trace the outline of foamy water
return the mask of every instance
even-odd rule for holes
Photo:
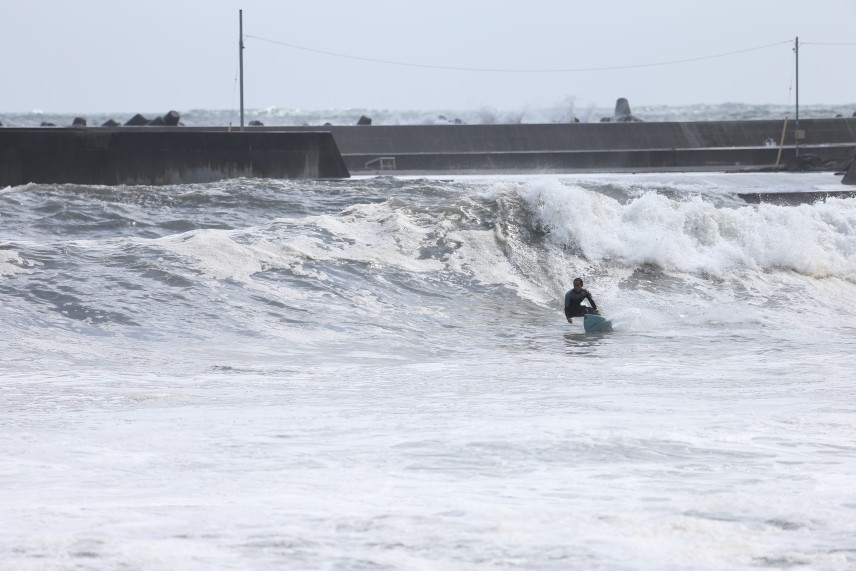
[[[745,204],[738,192],[837,190],[839,178],[829,174],[652,174],[543,177],[365,178],[330,182],[250,180],[170,187],[24,186],[0,190],[0,285],[4,322],[0,432],[0,569],[514,569],[852,568],[856,562],[856,406],[851,385],[856,328],[856,199],[787,206]],[[616,326],[609,334],[588,335],[562,317],[561,297],[578,274]]]

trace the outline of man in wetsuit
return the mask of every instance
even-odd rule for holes
[[[579,317],[588,314],[593,314],[600,315],[596,304],[588,290],[583,288],[583,281],[580,277],[573,279],[573,289],[568,291],[565,295],[564,302],[564,311],[568,322],[573,323],[572,317]],[[586,298],[591,305],[591,307],[586,306],[581,303]]]

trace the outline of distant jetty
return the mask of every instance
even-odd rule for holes
[[[585,171],[728,170],[744,168],[816,168],[841,169],[856,150],[856,118],[804,119],[799,128],[805,135],[800,144],[800,154],[812,157],[800,167],[793,142],[779,146],[783,129],[783,121],[753,121],[577,123],[569,124],[336,126],[302,127],[282,127],[278,129],[331,131],[350,173],[463,172],[532,172],[555,173]],[[785,140],[794,141],[793,126],[785,128]]]
[[[594,123],[570,122],[566,123],[469,125],[458,122],[430,125],[373,125],[370,118],[362,116],[357,124],[344,126],[288,127],[283,129],[330,131],[334,137],[350,173],[481,172],[531,172],[556,173],[586,171],[734,170],[749,169],[806,171],[811,170],[846,170],[856,156],[856,116],[795,121],[781,120],[698,121],[646,122],[632,113],[627,98],[618,98],[613,115]]]
[[[330,131],[303,132],[292,130],[243,131],[224,129],[191,129],[179,126],[166,126],[166,121],[178,125],[178,116],[169,114],[154,124],[147,120],[134,126],[86,127],[83,120],[68,128],[0,128],[0,187],[30,183],[69,183],[111,185],[158,185],[208,182],[230,178],[249,177],[287,179],[294,178],[345,178],[350,176]]]
[[[139,114],[122,125],[87,127],[81,117],[75,126],[44,128],[0,128],[0,185],[34,182],[73,182],[97,184],[167,184],[208,181],[239,176],[277,178],[342,178],[354,174],[404,174],[533,173],[767,170],[822,170],[847,171],[856,156],[856,117],[813,118],[799,121],[770,120],[645,122],[632,114],[627,100],[619,99],[614,116],[595,123],[497,124],[376,125],[367,116],[352,125],[266,126],[254,121],[243,130],[226,127],[183,127],[176,112],[150,120]],[[856,181],[856,167],[845,180]]]

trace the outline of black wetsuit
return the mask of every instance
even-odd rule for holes
[[[564,303],[564,310],[566,318],[579,317],[588,314],[596,313],[597,306],[591,295],[587,290],[583,288],[578,292],[572,289],[565,294]],[[585,306],[580,303],[586,298],[592,307]]]

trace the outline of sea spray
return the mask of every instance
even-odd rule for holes
[[[735,269],[764,270],[789,269],[818,278],[839,276],[849,280],[856,279],[856,201],[849,199],[831,199],[826,202],[788,206],[766,204],[733,208],[719,208],[696,195],[674,198],[651,191],[628,197],[624,201],[572,184],[548,179],[520,186],[520,193],[536,217],[536,224],[549,231],[549,242],[556,246],[576,251],[587,260],[634,266],[649,264],[668,270],[719,275]]]

